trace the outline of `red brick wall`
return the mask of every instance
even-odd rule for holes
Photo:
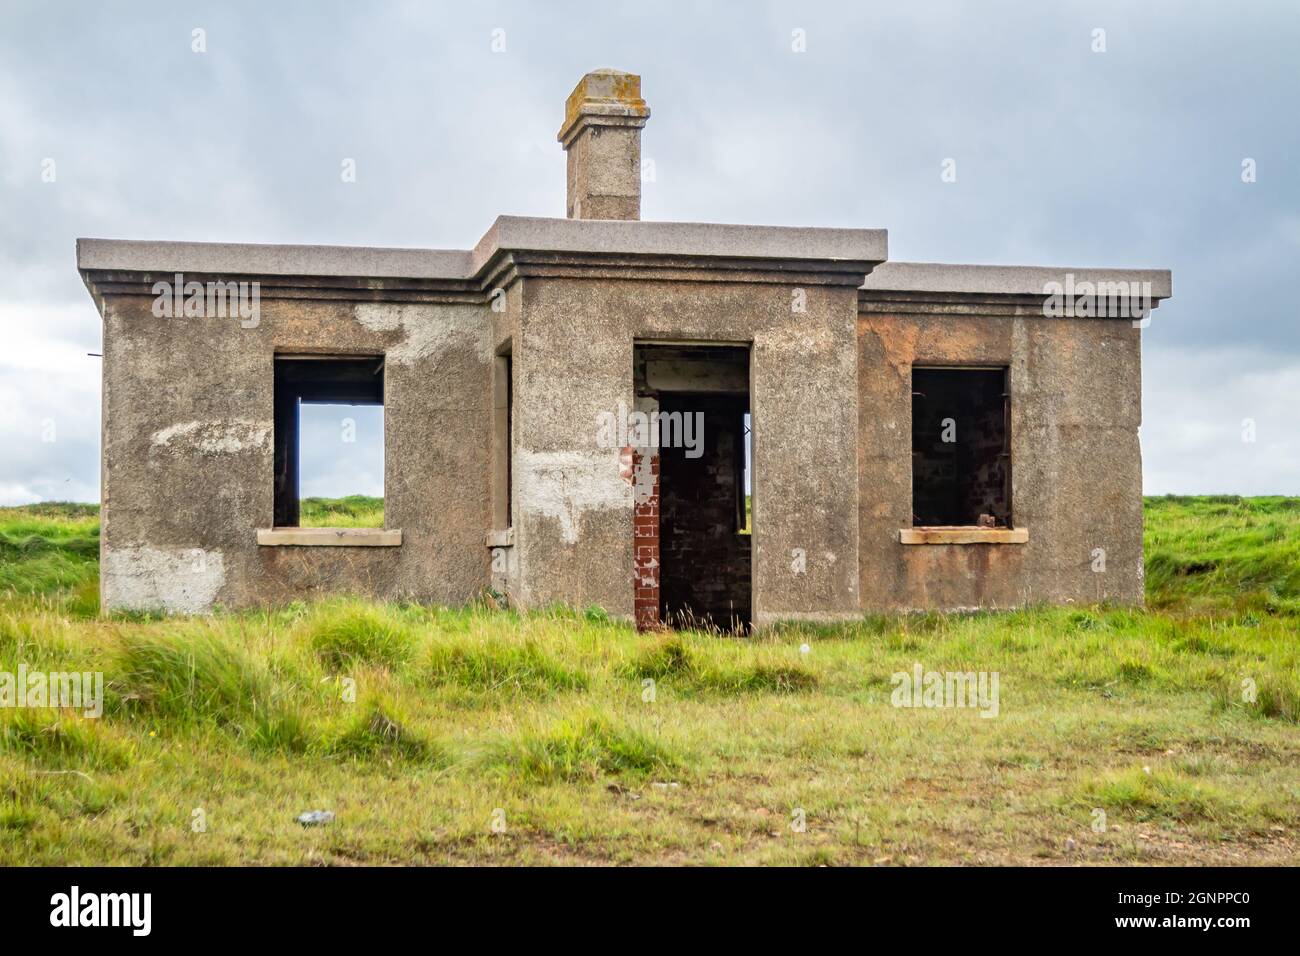
[[[659,458],[658,453],[649,453],[648,469],[643,464],[644,451],[636,450],[633,455],[634,519],[634,555],[635,619],[638,630],[652,629],[659,626],[660,584],[660,525]]]

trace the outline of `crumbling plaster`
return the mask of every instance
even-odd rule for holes
[[[336,591],[461,603],[486,586],[488,557],[482,542],[487,523],[488,329],[485,304],[435,303],[404,304],[280,298],[264,290],[261,324],[249,330],[228,319],[155,319],[147,296],[109,294],[112,307],[105,309],[105,390],[103,594],[105,608],[134,607],[153,600],[161,610],[188,613],[218,605],[235,608]],[[386,523],[404,533],[398,548],[259,548],[255,532],[272,524],[272,361],[277,352],[387,355],[385,417]],[[195,550],[219,556],[200,588],[175,583],[188,580],[185,562],[166,564],[156,554],[188,555]],[[159,580],[152,589],[142,583],[150,567]]]

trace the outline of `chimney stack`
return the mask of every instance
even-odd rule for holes
[[[651,112],[640,96],[640,76],[609,69],[601,69],[585,75],[567,99],[564,123],[557,137],[567,152],[567,218],[590,219],[639,220],[641,179],[640,132]]]

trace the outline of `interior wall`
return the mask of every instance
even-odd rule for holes
[[[660,449],[660,599],[662,620],[673,624],[703,621],[724,630],[748,628],[751,618],[751,535],[739,533],[743,515],[744,417],[748,404],[747,396],[660,393],[661,411],[702,415],[703,428],[700,457],[692,458],[684,447],[667,447]]]
[[[1005,438],[1006,403],[1004,393],[1005,371],[1001,369],[912,369],[912,521],[917,526],[978,526],[981,516],[989,516],[998,527],[1009,527],[1010,513],[1007,448]]]

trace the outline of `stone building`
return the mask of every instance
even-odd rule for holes
[[[567,219],[500,217],[471,251],[78,240],[78,267],[103,317],[102,605],[201,613],[339,592],[457,604],[495,588],[518,606],[595,605],[644,625],[685,616],[758,627],[781,619],[836,620],[887,609],[998,607],[1060,601],[1141,603],[1140,334],[1151,308],[1171,293],[1169,272],[889,262],[885,231],[640,221],[640,135],[649,115],[637,76],[605,70],[586,75],[568,99],[559,139],[567,151]],[[312,401],[384,405],[385,528],[299,528],[299,407]]]

